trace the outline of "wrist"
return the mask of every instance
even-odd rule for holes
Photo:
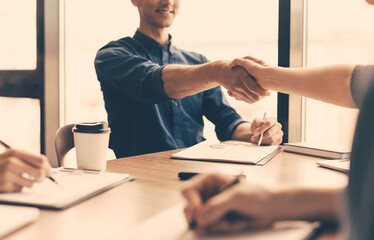
[[[276,86],[277,82],[279,82],[279,78],[280,74],[278,73],[279,69],[278,67],[274,67],[266,66],[267,67],[263,67],[259,73],[257,74],[258,76],[256,79],[256,80],[260,86],[264,89],[270,89],[274,90],[274,89]]]
[[[227,61],[222,60],[219,60],[211,62],[207,64],[206,65],[207,69],[206,70],[207,74],[209,74],[209,75],[208,79],[213,83],[220,85],[222,85],[222,84],[226,78],[227,72],[229,69],[229,62]]]
[[[232,141],[233,140],[245,141],[250,142],[251,139],[253,135],[253,133],[251,129],[251,124],[253,123],[247,122],[242,122],[244,123],[240,123],[235,129],[231,137]]]

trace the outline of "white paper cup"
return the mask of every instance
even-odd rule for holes
[[[106,166],[106,157],[109,141],[110,129],[106,122],[92,122],[88,123],[80,123],[76,124],[72,131],[74,135],[74,144],[76,149],[76,153],[77,165],[78,169],[83,169],[101,171],[105,170]]]

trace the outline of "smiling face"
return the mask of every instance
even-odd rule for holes
[[[163,28],[170,27],[178,11],[179,7],[180,0],[132,0],[132,3],[138,8],[140,16],[140,25],[144,27]]]

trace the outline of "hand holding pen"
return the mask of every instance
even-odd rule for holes
[[[193,229],[201,222],[199,222],[200,211],[203,211],[204,205],[209,207],[210,201],[219,195],[240,182],[243,178],[244,180],[246,175],[240,174],[235,177],[225,175],[211,174],[201,175],[189,182],[182,192],[187,201],[187,205],[185,211],[186,218],[189,223],[190,228]]]
[[[273,117],[266,117],[266,113],[265,111],[263,118],[255,118],[253,121],[251,125],[251,130],[253,133],[253,135],[250,140],[253,143],[257,143],[258,146],[263,145],[279,145],[282,141],[283,133],[281,124],[277,122],[277,119]]]
[[[213,233],[234,232],[253,227],[260,227],[269,225],[276,220],[277,205],[275,193],[262,187],[256,185],[252,185],[240,180],[241,177],[233,178],[230,176],[213,173],[196,176],[183,188],[182,193],[187,202],[184,210],[186,219],[189,224],[191,229],[202,235]]]
[[[0,145],[4,146],[7,150],[0,155],[0,192],[17,192],[21,191],[23,187],[31,187],[35,182],[39,182],[43,181],[46,177],[50,177],[51,181],[56,181],[51,177],[51,168],[46,157],[42,155],[37,156],[21,150],[17,150],[13,149],[8,145],[0,140]]]

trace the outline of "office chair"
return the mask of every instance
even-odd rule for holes
[[[74,124],[70,124],[64,126],[57,130],[55,138],[55,147],[58,163],[59,166],[63,166],[64,161],[63,163],[64,158],[69,151],[73,148],[74,148],[74,141],[72,129],[74,126]]]
[[[72,129],[73,128],[75,124],[70,124],[64,126],[57,130],[55,138],[55,148],[58,162],[58,166],[63,166],[64,164],[64,159],[67,154],[70,150],[74,148],[74,139]],[[108,148],[107,156],[107,160],[116,159],[116,156],[113,150]]]

